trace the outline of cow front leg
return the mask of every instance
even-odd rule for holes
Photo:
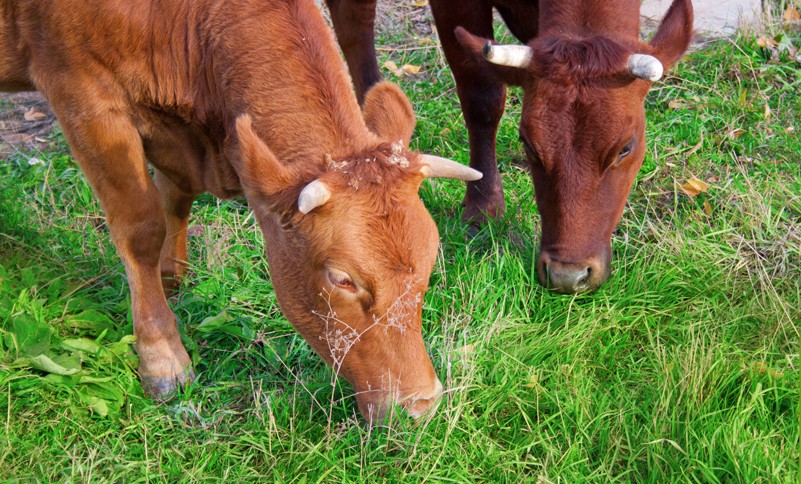
[[[431,0],[431,6],[444,52],[453,73],[468,133],[470,152],[470,166],[482,172],[482,179],[468,183],[464,200],[465,209],[463,219],[474,224],[484,224],[487,219],[500,217],[505,210],[504,194],[496,159],[496,139],[497,129],[504,110],[505,98],[505,86],[495,76],[488,65],[468,52],[458,43],[453,30],[460,25],[475,35],[493,39],[492,22],[492,6],[489,2],[473,1],[470,8],[453,9],[452,2],[441,0]]]
[[[98,197],[105,213],[113,241],[124,264],[130,287],[134,334],[136,338],[135,348],[139,357],[139,373],[144,390],[156,399],[167,398],[193,377],[190,359],[181,341],[174,314],[168,306],[162,286],[160,258],[167,230],[167,223],[159,193],[148,172],[140,136],[132,123],[117,110],[94,108],[92,117],[73,115],[64,106],[54,105],[74,155]],[[69,107],[82,105],[77,102],[64,104]]]
[[[155,170],[154,182],[160,194],[166,221],[166,236],[160,254],[160,271],[163,285],[165,292],[168,296],[180,286],[188,263],[187,240],[187,227],[192,204],[195,198],[195,194],[186,193],[159,170]]]
[[[366,92],[375,84],[381,81],[380,72],[378,68],[375,49],[374,24],[376,5],[376,0],[325,0],[330,10],[333,25],[340,46],[346,59],[359,103],[363,102]]]

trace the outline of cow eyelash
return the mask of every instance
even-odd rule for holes
[[[352,279],[348,274],[343,271],[328,268],[327,273],[329,282],[334,286],[354,292],[356,288],[355,284]]]
[[[619,164],[621,161],[632,153],[634,146],[635,142],[636,141],[632,140],[624,146],[620,151],[618,155],[616,160],[615,165]]]

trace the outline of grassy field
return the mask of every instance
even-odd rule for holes
[[[18,151],[0,162],[0,413],[0,480],[83,481],[270,480],[308,482],[375,481],[698,482],[797,482],[799,477],[799,335],[801,304],[801,63],[792,58],[801,38],[775,25],[764,35],[776,45],[752,35],[710,43],[688,56],[648,97],[648,155],[613,241],[613,278],[596,293],[575,297],[551,294],[537,284],[535,266],[540,223],[517,134],[521,92],[511,89],[498,145],[509,213],[470,239],[460,217],[464,185],[449,180],[426,183],[420,193],[442,233],[441,251],[424,305],[424,337],[446,393],[437,413],[419,422],[400,416],[371,429],[359,422],[351,388],[322,363],[281,315],[272,288],[260,233],[244,201],[197,200],[190,227],[191,275],[172,303],[200,376],[184,395],[165,405],[144,398],[135,373],[127,283],[97,203],[58,132],[47,151]],[[422,67],[421,73],[397,79],[412,100],[419,117],[415,148],[467,162],[466,135],[452,79],[433,40],[416,26],[401,24],[383,34],[381,60]],[[710,185],[707,191],[690,197],[680,187],[692,178]]]

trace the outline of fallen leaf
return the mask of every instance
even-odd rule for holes
[[[464,355],[472,355],[475,351],[475,345],[473,344],[468,344],[454,350],[456,353]]]
[[[694,178],[687,180],[683,185],[676,182],[676,186],[680,189],[691,198],[696,196],[701,193],[706,192],[710,187],[710,185],[700,180]]]
[[[41,112],[36,111],[35,108],[31,108],[24,113],[24,119],[27,121],[33,121],[47,117],[47,115]]]
[[[704,212],[707,216],[711,216],[712,212],[712,208],[708,201],[704,201],[703,206]]]
[[[686,158],[693,154],[699,150],[700,150],[703,145],[704,139],[703,134],[701,134],[699,142],[695,145],[688,151],[685,154]]]
[[[406,64],[401,67],[402,71],[403,71],[410,74],[418,74],[420,71],[420,66],[410,64]]]
[[[428,4],[428,0],[418,0],[416,1],[415,1],[411,4],[415,7],[423,7],[427,5]]]
[[[685,103],[683,101],[679,100],[670,100],[668,104],[668,108],[671,110],[676,110],[681,109],[685,107]]]
[[[765,119],[769,119],[770,118],[772,113],[771,109],[767,103],[765,105],[764,116],[765,114]]]
[[[786,133],[790,133],[794,131],[794,126],[789,126],[783,131]]]
[[[398,68],[397,64],[390,60],[384,63],[383,66],[391,72],[398,77],[402,77],[403,75],[403,71],[399,68]]]
[[[785,23],[790,23],[794,22],[801,21],[801,15],[796,8],[791,5],[787,7],[782,17]]]
[[[746,106],[747,104],[747,98],[748,90],[744,89],[741,93],[739,100],[739,105],[742,106]]]
[[[757,39],[757,44],[759,47],[766,48],[777,47],[778,43],[775,39],[767,37],[762,36]]]
[[[740,137],[748,131],[745,130],[740,128],[737,128],[733,129],[727,133],[727,136],[732,139],[736,139]]]

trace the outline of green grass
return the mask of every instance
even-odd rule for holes
[[[511,89],[498,147],[509,213],[470,239],[459,217],[463,185],[450,181],[427,182],[420,192],[442,233],[441,253],[425,298],[423,333],[435,366],[448,391],[436,414],[418,422],[400,416],[373,430],[360,423],[349,385],[336,379],[281,315],[271,286],[259,230],[244,203],[203,197],[194,206],[190,241],[191,275],[173,303],[200,379],[175,401],[159,405],[144,397],[136,379],[127,285],[96,201],[64,147],[45,153],[16,153],[0,163],[0,416],[0,479],[164,481],[187,480],[371,481],[435,481],[648,482],[795,482],[799,471],[799,322],[801,318],[801,108],[801,66],[782,53],[776,61],[749,36],[715,43],[689,56],[648,96],[648,156],[614,239],[614,275],[594,294],[576,297],[551,294],[537,284],[534,266],[539,229],[531,182],[522,164],[523,152],[517,137],[521,93]],[[467,161],[466,134],[450,74],[433,44],[416,38],[390,37],[385,41],[414,49],[382,50],[381,59],[424,66],[422,75],[400,79],[418,112],[417,149]],[[690,200],[674,185],[693,176],[710,183],[710,190]]]

